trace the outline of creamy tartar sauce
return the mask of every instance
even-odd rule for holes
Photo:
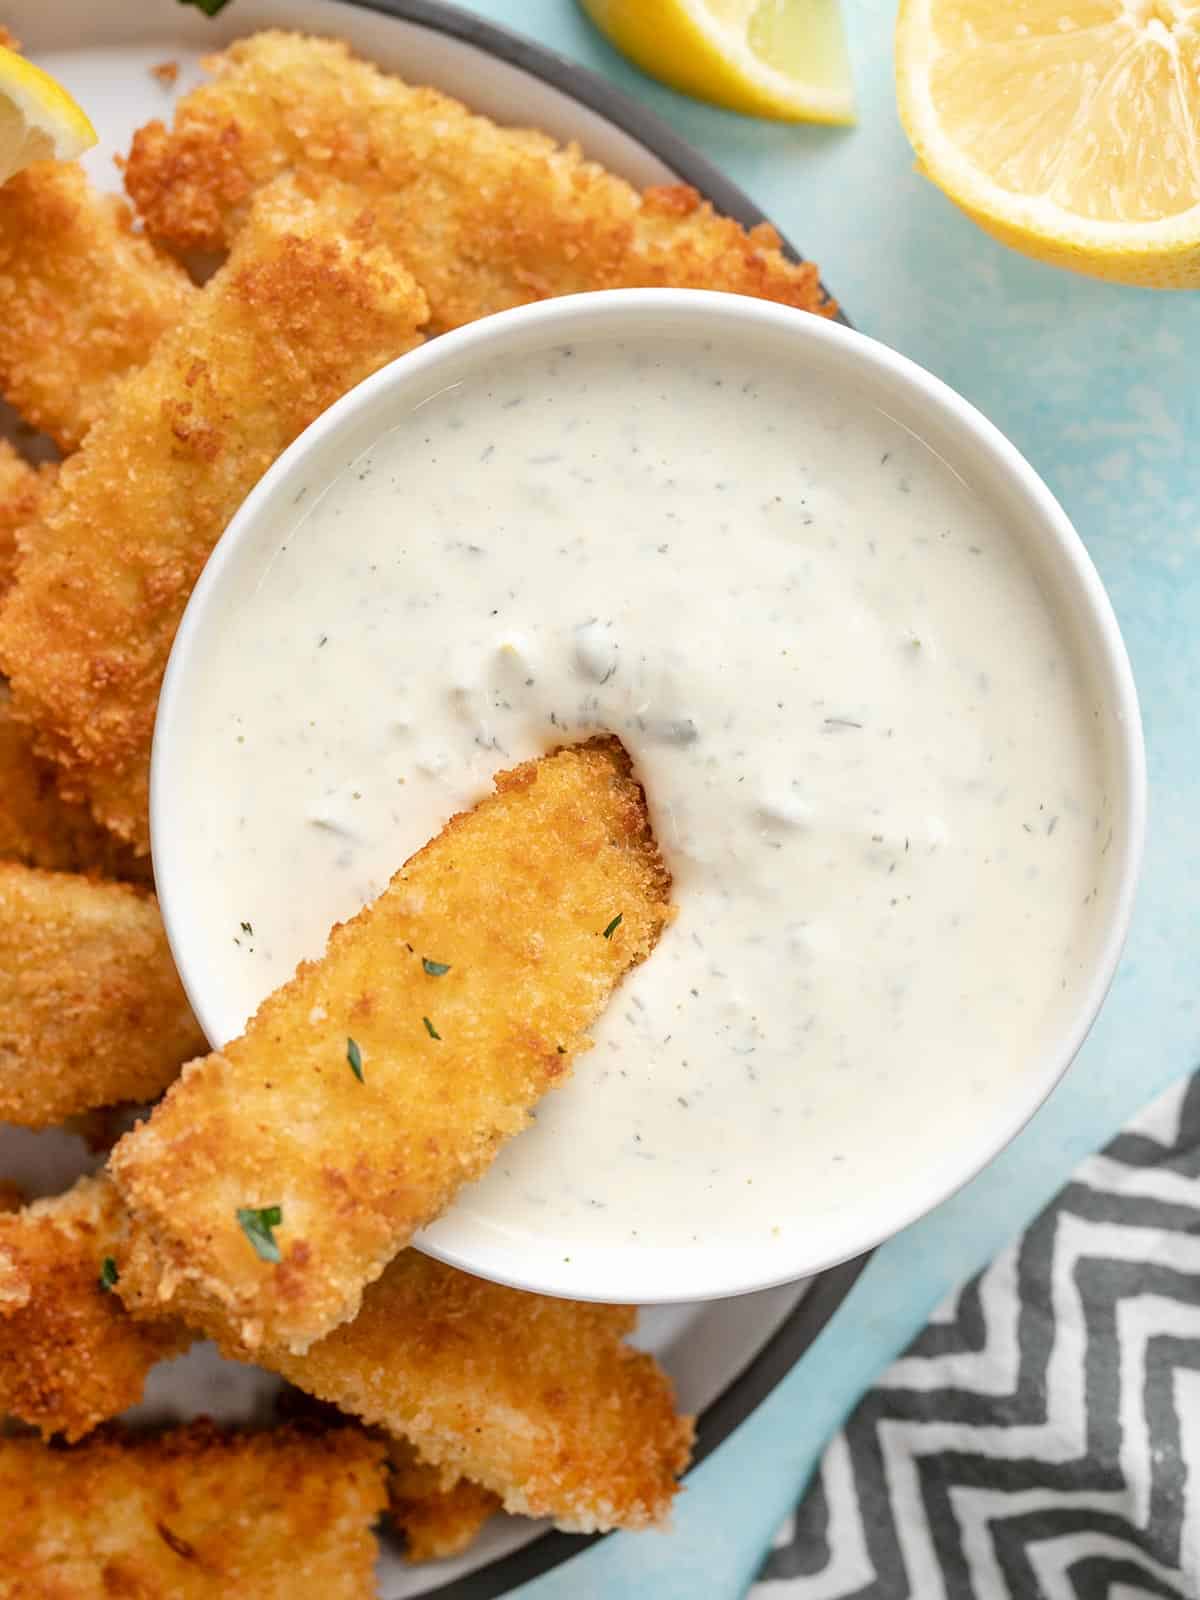
[[[541,1104],[535,1129],[503,1149],[491,1173],[457,1203],[516,1241],[555,1228],[596,1247],[781,1238],[952,1141],[1011,1100],[1011,1077],[1029,1068],[1092,949],[1097,881],[1110,834],[1096,712],[1062,621],[1003,521],[916,436],[847,395],[725,340],[704,346],[667,339],[543,349],[432,395],[322,490],[305,497],[212,644],[191,734],[199,779],[181,819],[196,862],[189,894],[229,1016],[244,1017],[455,812],[489,792],[495,771],[598,731],[617,733],[632,754],[674,882],[679,915],[651,959],[622,985],[568,1085]],[[597,905],[598,927],[622,908]]]

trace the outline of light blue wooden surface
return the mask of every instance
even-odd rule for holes
[[[878,1253],[834,1322],[772,1398],[691,1478],[671,1535],[618,1536],[522,1590],[523,1600],[695,1600],[740,1596],[774,1530],[839,1420],[955,1281],[979,1265],[1048,1199],[1075,1163],[1162,1086],[1197,1063],[1200,1027],[1200,558],[1200,298],[1109,287],[1029,263],[989,240],[916,174],[894,110],[891,44],[893,0],[844,0],[861,114],[858,128],[832,131],[753,122],[693,104],[646,80],[605,45],[568,0],[466,0],[470,6],[601,72],[648,104],[736,179],[821,270],[858,327],[919,361],[960,390],[1007,432],[1045,477],[1076,522],[1110,592],[1133,659],[1146,724],[1151,790],[1151,825],[1145,873],[1131,941],[1106,1009],[1067,1079],[1015,1144],[966,1190]]]

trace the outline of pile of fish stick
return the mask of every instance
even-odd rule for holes
[[[496,775],[495,792],[432,839],[219,1051],[209,1050],[177,977],[154,895],[148,823],[149,752],[162,673],[191,588],[238,504],[287,445],[343,392],[426,339],[499,309],[585,289],[660,285],[725,289],[831,314],[813,267],[790,259],[769,227],[744,231],[682,185],[640,191],[537,130],[505,128],[354,57],[341,41],[265,31],[210,60],[210,79],[137,134],[122,165],[128,201],[98,193],[75,163],[39,162],[0,186],[0,396],[47,442],[37,465],[0,439],[0,1121],[28,1129],[105,1127],[113,1107],[140,1106],[140,1120],[67,1192],[29,1202],[0,1170],[0,1556],[0,1595],[328,1596],[372,1596],[377,1526],[391,1527],[414,1562],[461,1553],[500,1510],[582,1531],[663,1526],[688,1461],[693,1432],[656,1360],[632,1346],[633,1309],[544,1298],[467,1276],[408,1247],[573,1070],[599,1011],[671,920],[670,884],[635,776],[619,743],[600,738]],[[153,1368],[203,1337],[310,1396],[297,1418],[271,1427],[221,1428],[203,1420],[151,1432],[122,1422]],[[429,950],[439,953],[438,1034],[416,1029]],[[595,913],[618,897],[623,915],[615,937],[602,936]],[[187,270],[199,251],[220,264],[200,284]]]

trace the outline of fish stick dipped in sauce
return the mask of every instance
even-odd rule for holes
[[[622,974],[649,955],[670,915],[669,878],[651,833],[644,797],[618,741],[604,739],[562,750],[497,776],[496,793],[457,817],[398,871],[378,899],[332,932],[325,952],[263,1003],[239,1039],[190,1066],[151,1116],[118,1144],[109,1163],[114,1180],[163,1263],[162,1295],[211,1301],[245,1346],[300,1351],[357,1312],[363,1289],[404,1245],[489,1166],[501,1144],[526,1127],[538,1098],[565,1078]]]

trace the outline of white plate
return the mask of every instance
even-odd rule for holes
[[[94,181],[110,189],[120,187],[112,156],[126,149],[133,129],[153,117],[168,119],[174,98],[200,80],[199,57],[235,37],[266,25],[337,34],[363,54],[415,81],[430,82],[498,120],[539,126],[563,140],[578,139],[588,154],[640,185],[683,178],[748,227],[764,219],[746,196],[650,114],[597,78],[544,50],[462,12],[420,0],[239,0],[215,20],[168,0],[113,0],[83,8],[77,0],[10,0],[3,17],[31,55],[56,74],[85,105],[100,134],[100,146],[85,159]],[[863,1264],[860,1260],[811,1281],[725,1301],[655,1308],[643,1313],[637,1342],[657,1353],[677,1384],[681,1405],[700,1414],[697,1459],[709,1453],[783,1377],[838,1305]],[[445,1600],[483,1600],[503,1594],[592,1542],[551,1532],[525,1520],[496,1518],[476,1545],[460,1559],[410,1569],[386,1542],[380,1564],[380,1592],[388,1600],[437,1593]],[[203,1413],[230,1422],[269,1413],[279,1383],[265,1374],[221,1361],[207,1345],[153,1372],[144,1401],[131,1415],[140,1420],[180,1419]],[[54,1193],[95,1162],[77,1139],[58,1133],[34,1135],[0,1127],[0,1172],[36,1194]],[[174,89],[165,89],[149,69],[169,59],[182,69]]]

